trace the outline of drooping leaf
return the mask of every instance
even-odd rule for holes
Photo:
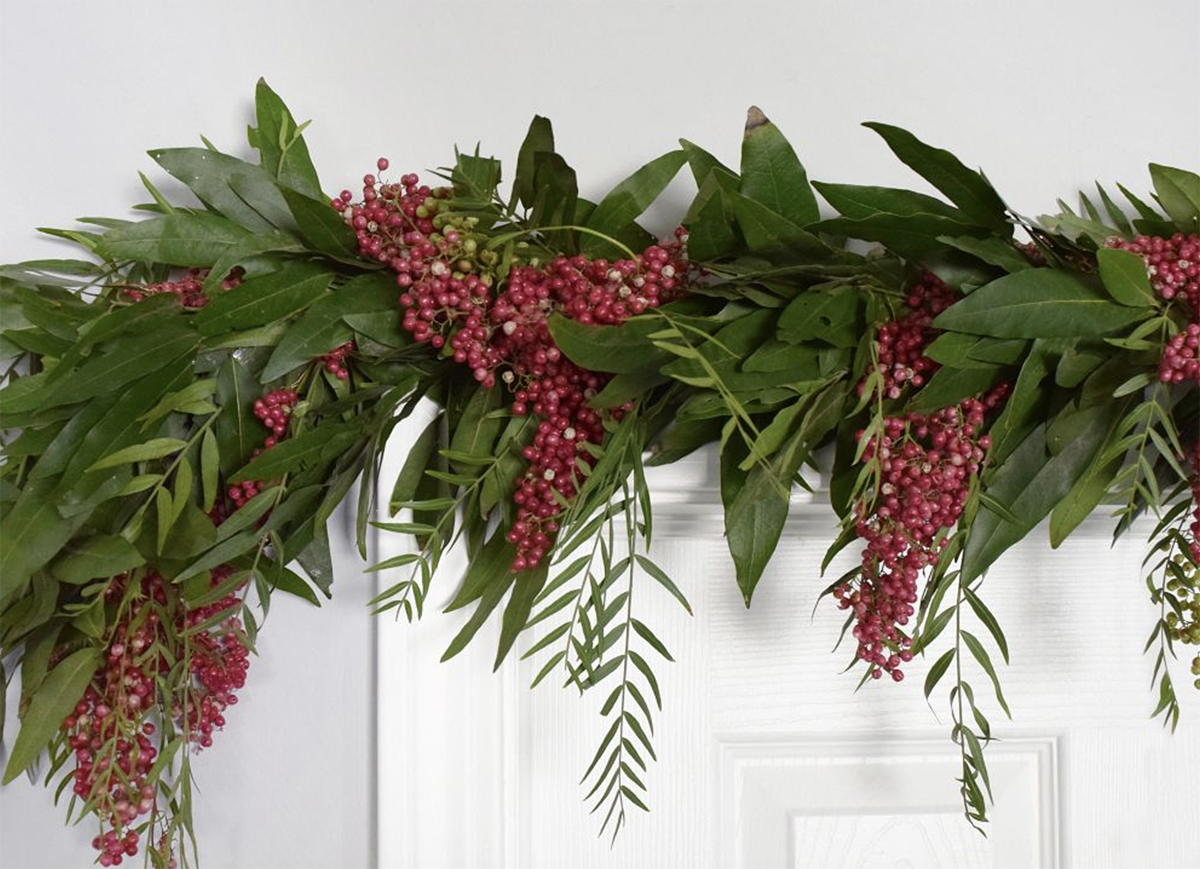
[[[100,649],[89,646],[72,653],[50,671],[33,697],[25,714],[5,770],[3,784],[8,784],[29,766],[58,732],[64,719],[82,696],[93,675],[101,662]]]

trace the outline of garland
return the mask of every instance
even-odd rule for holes
[[[273,592],[320,602],[333,581],[325,521],[358,481],[357,547],[365,559],[369,526],[412,537],[413,551],[373,566],[397,579],[371,602],[375,611],[420,618],[444,553],[463,545],[470,562],[447,611],[475,607],[444,656],[457,655],[495,612],[501,621],[497,667],[527,630],[537,677],[605,693],[603,738],[584,774],[588,799],[614,837],[631,806],[646,810],[646,775],[662,698],[655,670],[671,653],[635,612],[645,583],[658,584],[691,612],[683,590],[648,556],[653,524],[643,465],[669,463],[710,442],[719,443],[727,541],[747,606],[786,525],[789,492],[820,447],[834,446],[830,495],[842,529],[826,560],[854,545],[862,559],[823,591],[845,613],[860,680],[901,679],[914,656],[931,657],[924,695],[947,683],[965,818],[977,828],[987,820],[990,699],[1008,714],[993,655],[1008,659],[1007,639],[978,591],[994,560],[1047,517],[1054,547],[1101,504],[1115,504],[1118,536],[1147,511],[1155,516],[1146,581],[1161,616],[1146,647],[1156,654],[1157,714],[1175,728],[1174,642],[1200,644],[1199,425],[1200,178],[1152,163],[1153,205],[1120,186],[1121,206],[1103,189],[1034,223],[1011,210],[980,173],[895,126],[868,124],[897,156],[949,200],[893,188],[810,182],[792,147],[760,111],[750,110],[738,172],[690,142],[642,167],[595,204],[584,199],[544,117],[533,119],[505,197],[498,160],[460,152],[432,187],[380,160],[357,194],[323,195],[298,123],[264,81],[258,84],[255,165],[206,146],[150,152],[157,164],[193,191],[200,204],[174,204],[143,176],[150,198],[140,220],[92,219],[88,229],[48,231],[83,248],[90,258],[17,263],[0,271],[3,349],[0,594],[5,680],[20,666],[20,724],[3,781],[27,770],[69,797],[69,815],[94,817],[99,864],[116,865],[144,848],[156,868],[191,863],[192,761],[233,714]],[[673,238],[658,244],[635,221],[685,166],[699,191]],[[381,452],[397,424],[430,403],[437,408],[394,481],[379,480]],[[393,521],[373,523],[380,491]],[[838,214],[821,218],[817,192]]]

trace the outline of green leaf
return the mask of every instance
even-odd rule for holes
[[[1098,405],[1080,412],[1092,418],[1094,423],[1084,428],[1081,434],[1051,458],[1046,455],[1046,430],[1044,424],[1037,427],[993,474],[987,484],[987,492],[1022,521],[1016,525],[985,506],[977,514],[963,556],[963,581],[970,582],[979,576],[1007,549],[1022,538],[1047,516],[1056,504],[1063,499],[1087,469],[1105,434],[1113,408]]]
[[[206,513],[211,511],[219,494],[219,482],[220,460],[218,442],[211,428],[204,433],[201,443],[201,473],[203,500],[203,508]]]
[[[380,274],[367,274],[355,278],[336,291],[325,296],[311,306],[289,330],[274,351],[260,377],[261,382],[266,383],[280,377],[347,342],[354,336],[351,329],[341,318],[348,314],[396,310],[396,286],[394,280]]]
[[[1136,323],[1150,314],[1148,309],[1132,309],[1114,302],[1101,293],[1086,279],[1066,271],[1039,268],[1006,275],[979,288],[943,312],[934,321],[935,328],[1006,338],[1100,337]]]
[[[909,215],[876,214],[856,219],[841,217],[824,220],[812,225],[810,229],[835,235],[880,243],[896,253],[907,258],[916,259],[928,256],[945,247],[940,238],[951,236],[965,236],[972,232],[971,226],[958,220],[935,214],[917,214]],[[987,231],[980,229],[975,231],[982,233]]]
[[[503,614],[499,641],[494,663],[494,670],[498,670],[517,638],[528,622],[533,603],[545,584],[548,575],[549,561],[544,561],[540,566],[531,570],[524,570],[517,573],[512,594]],[[512,570],[506,562],[505,567]]]
[[[86,647],[71,654],[52,669],[34,695],[25,714],[5,770],[3,784],[8,784],[29,766],[59,731],[65,718],[82,696],[93,675],[101,663],[101,651],[94,647]]]
[[[1149,168],[1157,197],[1170,219],[1186,231],[1195,232],[1200,224],[1200,177],[1195,173],[1158,164],[1150,163]]]
[[[161,458],[177,452],[187,447],[187,442],[173,438],[157,438],[122,449],[88,466],[87,471],[92,471],[137,462],[148,461]]]
[[[51,495],[54,482],[50,480],[34,480],[26,484],[16,502],[4,516],[4,545],[0,549],[0,601],[7,605],[23,594],[33,572],[44,565],[59,553],[75,533],[87,520],[88,514],[84,512],[68,518],[61,515]]]
[[[586,223],[587,227],[609,236],[620,239],[636,220],[664,190],[686,162],[686,154],[682,149],[669,152],[645,165],[619,184],[600,201]],[[586,236],[581,243],[582,252],[589,255],[607,250],[611,252],[612,245],[592,236]]]
[[[143,335],[113,344],[109,352],[93,354],[76,370],[60,377],[45,390],[40,407],[44,409],[89,400],[101,395],[117,393],[123,387],[184,355],[193,353],[199,342],[197,336],[190,331],[171,330]]]
[[[634,558],[641,567],[676,599],[689,615],[693,614],[692,607],[680,589],[660,567],[648,558],[639,554],[635,554]]]
[[[399,509],[397,505],[415,498],[424,473],[434,456],[437,448],[441,418],[436,416],[425,428],[414,443],[407,456],[394,485],[389,502],[389,515],[394,516]]]
[[[1011,274],[1034,267],[1024,254],[1014,248],[1011,241],[994,237],[980,238],[969,236],[940,236],[938,241],[969,254],[986,263],[1003,269]]]
[[[734,195],[731,199],[738,223],[750,251],[755,252],[787,249],[798,256],[810,257],[817,262],[833,261],[844,256],[840,252],[836,252],[813,234],[805,230],[756,201],[741,195]]]
[[[860,219],[879,214],[902,215],[938,215],[962,223],[968,222],[966,216],[956,208],[932,196],[904,189],[819,182],[814,181],[813,185],[830,204],[845,218]]]
[[[955,655],[956,649],[952,647],[945,652],[933,665],[928,672],[924,685],[924,696],[928,699],[936,686],[947,671]]]
[[[1123,305],[1142,308],[1157,305],[1158,299],[1151,285],[1145,261],[1137,254],[1130,251],[1108,248],[1101,248],[1096,254],[1102,283],[1113,299]]]
[[[252,236],[247,230],[218,215],[203,213],[196,214],[178,213],[153,218],[110,231],[102,238],[101,253],[112,259],[151,263],[163,263],[180,266],[206,267],[222,258],[228,251],[248,241]]]
[[[657,317],[634,318],[619,326],[599,326],[583,324],[555,313],[549,318],[548,326],[556,344],[571,361],[588,370],[618,373],[639,373],[651,369],[656,370],[674,357],[669,353],[655,346],[647,336],[663,329],[664,321]]]
[[[997,700],[1010,719],[1011,712],[1003,695],[998,677],[988,654],[980,641],[966,630],[960,632],[961,636],[970,651],[983,668],[992,681]]]
[[[234,330],[243,330],[285,319],[304,309],[324,295],[333,277],[333,273],[308,263],[297,263],[263,276],[251,278],[240,285],[219,295],[195,315],[195,322],[202,335],[211,336]]]
[[[938,370],[908,404],[907,408],[910,412],[921,413],[928,413],[951,406],[988,390],[1005,378],[1005,370],[997,366],[982,365],[971,368],[956,368],[944,367]]]
[[[1009,663],[1009,653],[1006,639],[995,617],[974,591],[969,588],[963,588],[965,598],[980,621],[985,625],[995,641],[1003,656],[1005,663]]]
[[[318,177],[295,119],[279,96],[260,78],[256,87],[255,100],[257,128],[249,128],[250,145],[258,150],[262,167],[286,186],[315,199],[322,198]]]
[[[535,114],[519,151],[513,189],[524,208],[533,208],[536,189],[534,177],[535,171],[535,155],[540,152],[553,153],[555,148],[551,120]]]
[[[809,184],[806,172],[793,149],[779,130],[756,106],[748,110],[742,147],[740,193],[797,226],[804,226],[819,219],[819,211],[815,196]]]
[[[128,571],[145,563],[145,558],[130,542],[119,536],[98,536],[64,546],[60,554],[48,567],[49,572],[59,581],[74,585],[82,585],[94,579],[111,577]]]
[[[360,421],[345,422],[329,422],[278,443],[255,458],[229,478],[234,483],[249,480],[267,480],[276,479],[287,473],[297,472],[336,459],[361,436]]]
[[[326,200],[313,198],[307,195],[284,188],[281,193],[298,227],[301,235],[310,247],[319,252],[335,258],[354,258],[358,250],[356,233],[345,222],[344,218]]]
[[[777,328],[778,339],[795,344],[817,340],[839,347],[855,347],[861,338],[859,304],[859,298],[852,292],[822,292],[810,290],[799,295],[789,303],[780,316]]]
[[[243,465],[249,460],[254,450],[260,446],[266,433],[264,428],[253,414],[253,404],[261,391],[255,377],[236,355],[232,355],[218,367],[216,400],[222,411],[215,421],[213,429],[219,449],[220,470],[227,475]]]
[[[880,134],[896,156],[946,196],[975,222],[1007,235],[1012,233],[1006,217],[1006,206],[1001,198],[981,174],[969,169],[948,151],[932,147],[922,142],[906,130],[890,125],[877,122],[868,122],[863,125]]]
[[[267,172],[260,168],[234,157],[202,148],[178,148],[151,151],[150,155],[162,168],[189,187],[206,205],[253,233],[262,233],[276,228],[287,229],[292,228],[292,222],[279,188]]]

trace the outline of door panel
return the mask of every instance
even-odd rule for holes
[[[545,867],[1145,867],[1195,865],[1200,858],[1194,783],[1200,776],[1200,708],[1182,662],[1175,668],[1185,715],[1173,738],[1148,717],[1156,699],[1149,689],[1152,662],[1141,650],[1156,617],[1139,571],[1143,551],[1138,528],[1111,549],[1109,521],[1095,516],[1057,551],[1049,549],[1043,528],[997,563],[980,591],[1007,633],[1013,661],[999,674],[1015,720],[1008,722],[989,694],[987,676],[975,671],[970,678],[1000,740],[987,753],[996,800],[986,838],[971,830],[959,813],[957,748],[949,741],[948,681],[938,686],[927,705],[921,689],[928,665],[952,640],[945,634],[928,661],[913,661],[902,685],[884,679],[855,692],[856,675],[841,673],[854,649],[848,643],[831,655],[843,618],[828,599],[813,609],[822,587],[819,565],[835,530],[826,503],[800,503],[748,611],[740,598],[724,543],[712,456],[707,453],[680,467],[659,470],[653,480],[656,536],[653,554],[687,594],[696,614],[690,618],[652,581],[635,585],[635,614],[657,632],[677,660],[656,668],[665,701],[653,741],[660,760],[648,773],[650,815],[633,808],[615,846],[597,835],[601,817],[589,814],[578,781],[607,728],[598,710],[608,691],[580,698],[548,681],[530,694],[526,687],[539,667],[509,660],[498,679],[487,673],[491,649],[482,650],[473,672],[452,661],[457,690],[476,692],[471,731],[491,748],[459,779],[436,785],[470,792],[456,821],[461,836],[474,837],[476,860],[397,864]],[[411,647],[420,680],[439,650]],[[848,549],[828,571],[836,577],[858,556]],[[451,637],[460,620],[442,615],[438,630]],[[380,633],[384,643],[417,643],[416,634],[399,641],[390,629]],[[381,711],[391,705],[385,679]]]

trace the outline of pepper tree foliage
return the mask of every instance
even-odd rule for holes
[[[192,751],[224,723],[234,648],[252,649],[275,591],[320,603],[334,580],[325,521],[358,482],[356,545],[365,559],[371,526],[412,537],[412,551],[372,567],[391,578],[373,607],[419,619],[445,553],[461,545],[469,562],[446,611],[474,608],[443,657],[457,655],[491,617],[501,620],[497,668],[525,632],[536,678],[603,694],[604,733],[583,777],[590,805],[614,837],[631,806],[647,809],[645,781],[662,697],[656,671],[671,653],[637,614],[647,586],[660,585],[691,613],[683,588],[650,559],[653,517],[643,466],[668,464],[709,443],[719,444],[726,537],[747,607],[786,526],[790,492],[820,447],[835,446],[829,495],[844,529],[827,557],[867,540],[863,562],[825,588],[847,612],[863,682],[921,654],[930,658],[925,697],[946,683],[964,811],[973,826],[987,820],[990,699],[1008,715],[994,656],[1008,660],[1007,638],[980,594],[984,575],[1000,555],[1047,518],[1055,547],[1091,512],[1115,504],[1118,535],[1147,511],[1156,517],[1147,583],[1161,616],[1152,635],[1158,708],[1173,728],[1180,714],[1170,667],[1174,641],[1199,642],[1194,514],[1198,414],[1194,301],[1163,291],[1138,236],[1192,243],[1200,213],[1200,178],[1152,163],[1153,206],[1120,187],[1133,217],[1104,190],[1035,223],[1008,207],[982,174],[895,126],[868,124],[897,156],[946,198],[893,188],[810,181],[790,144],[757,109],[751,109],[736,172],[690,141],[641,168],[595,204],[584,199],[545,118],[534,118],[505,197],[499,161],[464,152],[403,220],[420,220],[455,281],[474,277],[485,338],[504,332],[486,308],[500,292],[553,263],[581,274],[600,260],[614,286],[648,273],[654,239],[635,221],[686,166],[698,189],[671,255],[687,272],[660,301],[600,323],[541,304],[551,346],[596,384],[585,393],[597,430],[547,497],[554,506],[535,565],[516,570],[520,491],[543,414],[514,394],[530,381],[517,362],[456,364],[460,320],[440,320],[443,341],[417,338],[397,299],[408,284],[372,252],[355,204],[323,194],[298,124],[263,81],[249,138],[257,165],[206,146],[149,152],[199,203],[173,203],[143,176],[150,197],[137,220],[84,218],[85,229],[46,230],[82,248],[89,258],[23,262],[1,270],[4,462],[0,469],[0,601],[5,678],[21,670],[20,723],[4,782],[25,771],[70,794],[71,814],[100,819],[100,863],[114,865],[144,838],[155,866],[189,862]],[[400,422],[429,405],[436,409],[394,481],[379,479],[384,446]],[[926,498],[918,478],[932,474],[957,494],[911,516],[900,497]],[[1170,344],[1187,376],[1162,375]],[[124,692],[132,673],[149,686],[133,701]],[[838,214],[821,218],[818,192]]]

